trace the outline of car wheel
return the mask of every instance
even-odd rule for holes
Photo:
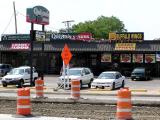
[[[24,83],[23,80],[20,80],[19,84],[17,85],[21,88],[22,88]]]
[[[34,78],[34,79],[31,84],[30,86],[35,86],[35,82],[37,78]]]
[[[113,82],[112,86],[112,90],[116,89],[115,88],[115,82]]]
[[[88,85],[89,89],[91,86],[91,82],[92,84],[93,79],[91,79]]]
[[[3,83],[2,85],[3,87],[7,87],[7,83]]]
[[[82,81],[80,79],[80,90],[82,87]]]
[[[123,79],[121,87],[124,88],[125,84],[124,80]]]

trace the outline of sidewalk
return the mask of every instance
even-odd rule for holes
[[[74,118],[70,118],[58,117],[54,117],[40,116],[28,116],[28,117],[16,115],[6,114],[0,114],[0,119],[3,120],[25,120],[23,119],[28,120],[36,120],[34,119],[39,120],[88,120],[86,119],[82,119]]]
[[[118,94],[117,93],[119,89],[115,90],[99,89],[82,89],[81,91],[80,89],[80,94],[85,95],[110,95],[114,96]],[[133,96],[160,96],[160,89],[130,89],[131,92]],[[44,94],[56,94],[67,95],[71,94],[71,90],[67,90],[61,89],[55,90],[55,88],[54,87],[50,87],[44,86]],[[6,88],[5,88],[1,86],[0,87],[0,92],[9,92],[7,93],[17,92],[17,88],[16,90],[14,85],[13,87],[11,86],[10,86]],[[29,87],[31,91],[31,93],[35,93],[36,92],[35,87]]]

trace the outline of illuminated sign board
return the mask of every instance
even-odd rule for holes
[[[131,51],[136,49],[136,43],[116,43],[115,48],[115,50],[119,50],[123,51],[124,50]]]
[[[27,8],[27,12],[26,19],[27,22],[32,23],[43,25],[48,25],[49,23],[49,11],[45,8],[42,6],[36,6],[32,8]]]
[[[43,41],[41,42],[45,41],[46,36],[45,38],[45,32],[43,31],[35,31],[35,40],[38,41]]]
[[[50,37],[51,37],[51,40],[63,40],[67,39],[74,40],[79,40],[88,41],[92,40],[92,34],[90,33],[85,32],[83,33],[52,33]]]
[[[14,40],[30,40],[30,35],[28,34],[3,34],[1,37],[2,42],[3,41]]]
[[[141,41],[144,40],[144,33],[142,32],[123,32],[121,33],[109,33],[109,40],[132,40],[130,41],[135,40]]]
[[[21,50],[26,50],[30,48],[30,44],[28,43],[12,43],[10,49]]]

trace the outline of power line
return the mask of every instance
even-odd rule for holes
[[[14,15],[15,14],[12,14],[9,21],[2,34],[6,33],[5,32],[8,28]]]

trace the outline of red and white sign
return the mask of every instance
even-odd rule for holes
[[[80,40],[87,40],[85,41],[89,40],[92,40],[92,34],[91,33],[83,32],[85,33],[81,33],[77,35],[77,39]]]
[[[30,44],[28,43],[12,43],[11,45],[11,49],[21,50],[25,50],[30,48]]]

